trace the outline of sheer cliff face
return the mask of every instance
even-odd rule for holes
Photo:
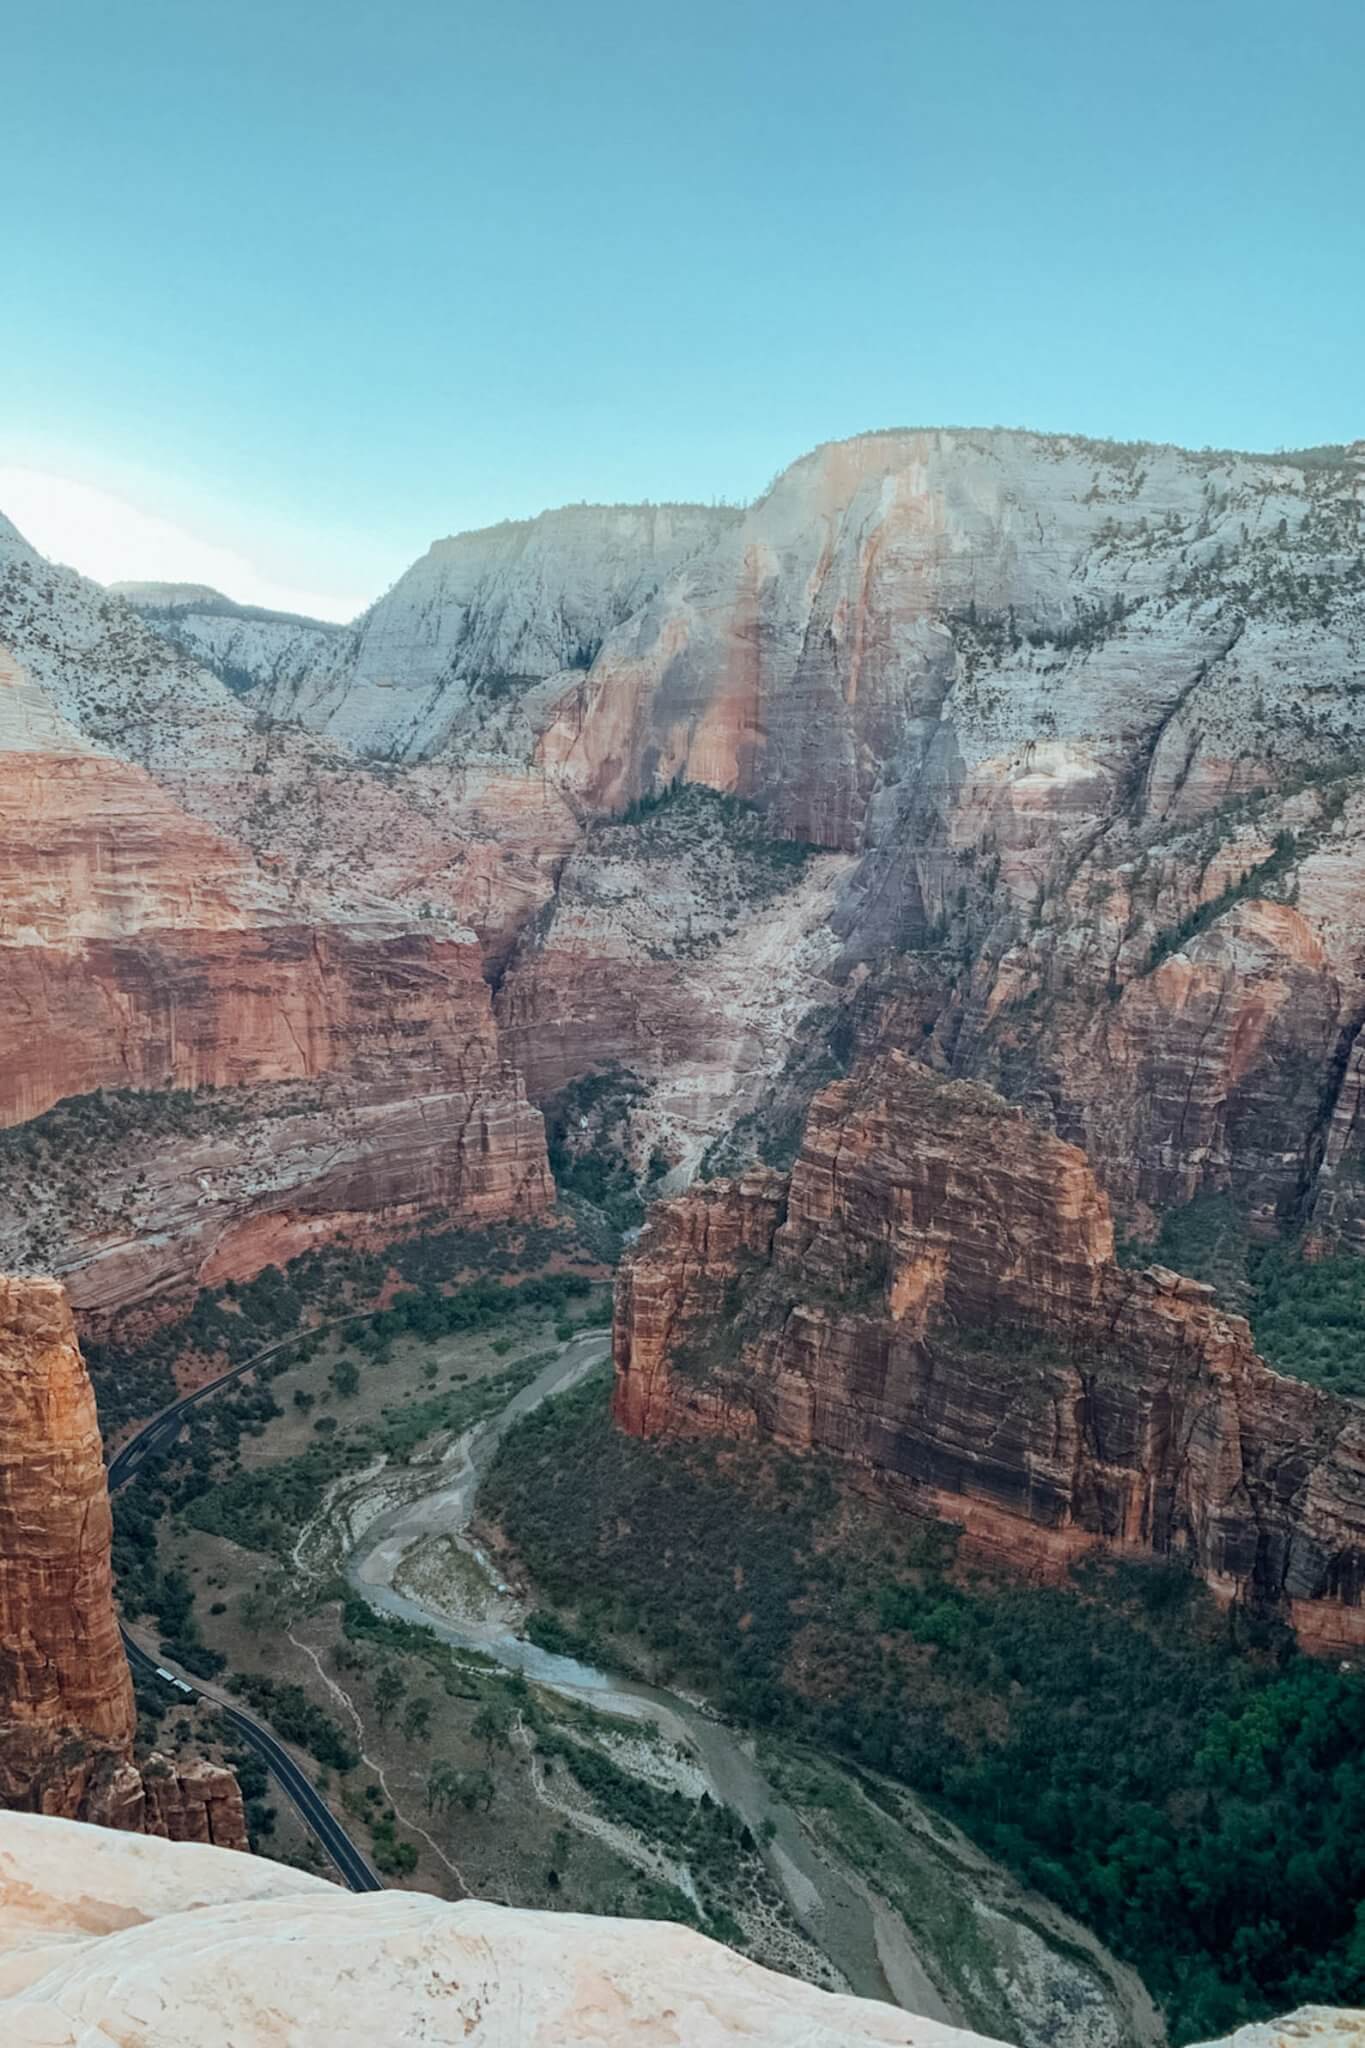
[[[194,663],[206,669],[235,692],[290,687],[335,659],[349,629],[329,622],[238,604],[208,586],[153,583],[124,583],[110,586],[158,635]]]
[[[623,1276],[615,1332],[617,1420],[635,1434],[734,1432],[831,1452],[907,1507],[961,1523],[968,1541],[1005,1561],[1054,1572],[1091,1547],[1189,1556],[1219,1595],[1278,1606],[1315,1648],[1365,1643],[1365,1426],[1360,1410],[1270,1372],[1254,1353],[1245,1323],[1216,1309],[1209,1289],[1158,1268],[1136,1273],[1116,1266],[1109,1209],[1082,1155],[976,1084],[942,1082],[894,1052],[816,1097],[796,1168],[703,1187],[656,1212]]]
[[[122,1828],[245,1849],[247,1836],[240,1791],[230,1770],[204,1762],[174,1766],[157,1757],[140,1770],[133,1762],[135,1711],[130,1675],[119,1637],[112,1594],[110,1509],[94,1401],[64,1292],[54,1280],[0,1277],[0,1805],[94,1820]]]
[[[47,1125],[10,1145],[0,1202],[0,1260],[67,1274],[81,1309],[111,1310],[199,1279],[241,1277],[340,1229],[386,1235],[431,1208],[481,1221],[542,1208],[550,1196],[541,1121],[500,1052],[478,946],[447,908],[419,916],[379,897],[361,876],[312,875],[306,843],[266,851],[271,805],[250,830],[235,781],[252,777],[234,751],[246,721],[227,690],[202,672],[180,670],[123,607],[10,541],[0,557],[0,859],[8,880],[0,916],[0,1126],[31,1124],[59,1103],[110,1089],[143,1101],[124,1106],[113,1145],[107,1105],[88,1102],[80,1113],[81,1171],[52,1172]],[[355,831],[364,803],[335,805],[337,843]],[[172,1112],[156,1106],[167,1090],[200,1092]]]
[[[1365,1245],[1359,1089],[1365,990],[1358,939],[1365,858],[1365,598],[1360,453],[1322,469],[1022,435],[927,433],[868,436],[805,457],[606,646],[536,742],[540,758],[597,805],[615,806],[680,774],[753,797],[775,830],[858,856],[832,920],[846,953],[886,985],[881,1037],[917,1051],[926,1032],[941,1071],[981,1077],[1043,1108],[1060,1134],[1083,1144],[1129,1216],[1231,1186],[1271,1229],[1287,1219]]]
[[[1362,450],[1317,465],[993,431],[921,431],[867,435],[804,456],[743,516],[571,512],[438,545],[361,624],[355,652],[262,703],[355,743],[436,755],[417,770],[427,805],[440,787],[470,836],[462,912],[494,951],[511,1043],[534,1083],[622,1058],[651,1092],[654,1128],[691,1159],[714,1133],[709,1048],[735,1045],[741,1113],[749,1081],[772,1075],[728,977],[676,986],[697,922],[693,895],[637,862],[633,890],[663,913],[642,945],[622,859],[606,893],[601,846],[574,819],[615,812],[680,777],[753,800],[772,834],[816,844],[850,864],[821,919],[828,938],[816,976],[790,975],[765,907],[743,923],[756,962],[746,987],[785,1017],[827,1000],[830,967],[869,969],[883,997],[881,1037],[917,1050],[925,1033],[941,1071],[983,1078],[1046,1112],[1060,1135],[1083,1144],[1128,1217],[1231,1186],[1271,1229],[1288,1220],[1365,1246],[1364,1124],[1357,1114],[1365,992],[1357,936],[1365,858],[1365,581],[1360,526]],[[510,832],[516,863],[488,854]]]
[[[620,802],[678,773],[757,797],[791,836],[854,849],[882,836],[879,800],[905,781],[954,783],[963,801],[982,803],[1024,779],[1018,810],[1070,821],[1097,804],[1150,739],[1149,795],[1189,816],[1265,773],[1268,733],[1285,724],[1281,659],[1310,645],[1337,717],[1362,730],[1365,714],[1331,674],[1339,655],[1358,674],[1360,650],[1348,646],[1365,592],[1318,593],[1317,576],[1340,582],[1357,542],[1354,466],[1315,479],[1282,464],[1024,434],[930,431],[870,435],[821,448],[786,470],[767,494],[610,640],[541,743],[600,804]],[[1020,751],[1052,744],[1052,759],[1020,761]]]
[[[60,1742],[63,1731],[78,1730],[93,1742],[130,1753],[134,1721],[132,1687],[114,1615],[110,1560],[111,1522],[94,1400],[63,1291],[55,1281],[0,1278],[0,1720],[18,1741]]]
[[[8,811],[23,922],[12,938],[12,1119],[98,1085],[327,1088],[320,1108],[295,1096],[252,1140],[272,1185],[264,1208],[233,1212],[245,1180],[202,1156],[166,1189],[179,1234],[205,1174],[212,1196],[194,1262],[256,1255],[260,1215],[286,1219],[291,1250],[339,1216],[544,1199],[537,1133],[513,1078],[494,1068],[476,938],[509,1055],[536,1098],[618,1062],[640,1087],[630,1137],[639,1164],[661,1151],[684,1178],[733,1119],[748,1117],[855,984],[863,1044],[919,1051],[943,1074],[984,1079],[1083,1146],[1129,1227],[1202,1192],[1232,1190],[1265,1234],[1309,1224],[1321,1242],[1365,1245],[1365,967],[1359,943],[1365,852],[1365,573],[1360,531],[1362,452],[1303,464],[1013,433],[925,431],[868,435],[803,457],[749,511],[580,507],[437,544],[356,626],[304,646],[295,622],[230,620],[252,688],[240,698],[186,655],[188,620],[218,614],[153,592],[154,625],[0,533],[0,638],[16,678],[87,750],[72,766],[43,765],[55,806],[33,856],[32,765],[16,767]],[[724,894],[733,848],[633,841],[605,819],[679,779],[749,799],[768,839],[821,850],[773,888]],[[0,1256],[63,1261],[93,1301],[160,1284],[116,1222],[73,1228],[37,1188],[0,1228]],[[321,1137],[357,1171],[323,1189]],[[135,1169],[161,1186],[164,1147]],[[265,640],[296,633],[275,669]]]

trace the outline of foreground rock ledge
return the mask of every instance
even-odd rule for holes
[[[760,1968],[699,1935],[670,1924],[512,1910],[474,1901],[453,1905],[415,1892],[352,1896],[315,1877],[213,1848],[126,1836],[40,1816],[0,1814],[0,2036],[9,2048],[91,2048],[136,2041],[140,2048],[267,2048],[318,2041],[342,2048],[419,2040],[429,2048],[715,2048],[852,2048],[875,2043],[917,2048],[970,2048],[982,2038],[861,1999],[835,1996]],[[1365,2014],[1312,2009],[1234,2036],[1239,2048],[1365,2048]]]

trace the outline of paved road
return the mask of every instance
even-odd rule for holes
[[[196,1683],[191,1689],[219,1709],[243,1741],[256,1752],[332,1860],[348,1887],[355,1892],[379,1891],[386,1888],[298,1764],[265,1724]],[[111,1494],[133,1480],[149,1452],[170,1447],[178,1437],[186,1411],[287,1345],[297,1342],[297,1336],[283,1339],[168,1406],[139,1430],[108,1463],[108,1483]],[[134,1671],[149,1676],[172,1667],[158,1664],[126,1630],[120,1629],[126,1652]],[[192,1684],[177,1668],[173,1674],[188,1685]]]
[[[147,1422],[113,1457],[108,1463],[108,1482],[111,1495],[135,1475],[140,1465],[151,1451],[165,1449],[175,1442],[187,1412],[226,1385],[235,1381],[284,1348],[297,1344],[301,1336],[335,1327],[354,1318],[348,1316],[311,1326],[307,1332],[296,1332],[262,1348],[246,1360],[170,1404]]]

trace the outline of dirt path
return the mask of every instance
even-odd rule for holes
[[[428,1832],[404,1810],[390,1786],[382,1764],[364,1748],[365,1734],[363,1720],[351,1697],[339,1683],[327,1673],[315,1649],[288,1630],[287,1635],[291,1644],[311,1661],[319,1677],[331,1695],[347,1715],[353,1725],[362,1762],[373,1771],[389,1804],[400,1823],[423,1840],[459,1885],[463,1896],[471,1895],[463,1873]]]

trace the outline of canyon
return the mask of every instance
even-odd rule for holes
[[[109,1827],[244,1850],[248,1842],[241,1794],[232,1771],[201,1759],[174,1762],[155,1753],[134,1762],[136,1722],[133,1688],[115,1614],[111,1565],[111,1517],[94,1397],[63,1290],[53,1281],[0,1278],[0,1806],[102,1823]]]
[[[252,780],[254,764],[237,755],[249,724],[229,692],[208,675],[158,664],[165,650],[121,605],[0,536],[11,630],[0,654],[0,855],[9,879],[0,921],[5,968],[0,1027],[0,1125],[8,1129],[0,1256],[6,1266],[59,1273],[83,1312],[104,1314],[258,1268],[349,1229],[393,1235],[403,1221],[440,1207],[478,1219],[543,1209],[550,1194],[540,1119],[501,1053],[477,944],[447,913],[419,919],[333,881],[311,883],[305,851],[276,855],[251,841],[234,800],[215,801],[214,772]]]
[[[1209,1287],[1157,1266],[1131,1271],[1116,1263],[1111,1211],[1083,1154],[978,1083],[942,1081],[894,1050],[816,1095],[795,1167],[712,1182],[655,1209],[617,1284],[615,1417],[637,1436],[720,1434],[833,1453],[859,1479],[914,1511],[960,1525],[970,1552],[1007,1566],[1057,1578],[1090,1549],[1187,1558],[1219,1597],[1282,1613],[1311,1647],[1346,1654],[1365,1645],[1365,1410],[1269,1370],[1255,1354],[1246,1321],[1219,1308]]]
[[[32,1813],[194,1843],[246,1846],[245,1810],[232,1774],[211,1760],[136,1754],[133,1700],[111,1600],[108,1493],[77,1328],[119,1361],[160,1330],[221,1331],[247,1280],[336,1245],[338,1299],[295,1320],[372,1310],[338,1275],[352,1255],[432,1232],[537,1231],[556,1209],[617,1256],[613,1414],[625,1438],[778,1447],[917,1521],[960,1529],[962,1563],[1058,1584],[1092,1554],[1185,1563],[1240,1625],[1289,1624],[1303,1647],[1351,1664],[1365,1642],[1365,1410],[1267,1365],[1230,1294],[1153,1261],[1152,1242],[1193,1205],[1223,1202],[1243,1245],[1338,1262],[1365,1251],[1365,545],[1360,520],[1365,445],[1264,457],[995,430],[929,429],[862,435],[802,456],[752,506],[575,506],[440,541],[351,626],[262,611],[195,585],[100,586],[45,560],[0,520],[0,1270],[0,1785],[36,1858]],[[533,1977],[544,2029],[582,2005],[720,2042],[743,2012],[759,2038],[911,2039],[904,2017],[773,1980],[685,1935],[580,1923],[592,1962],[567,1963],[560,1924],[397,1894],[368,1908],[381,1979],[398,1951],[474,1988],[473,2039]],[[168,1972],[222,1907],[248,1973],[268,1964],[257,1906],[305,1943],[353,1942],[358,1908],[307,1876],[241,1863],[181,1924],[158,1903],[166,1847],[131,1842],[117,1924]],[[329,1405],[346,1376],[294,1392]]]
[[[754,1161],[777,1125],[793,1138],[832,1041],[909,1050],[942,1075],[987,1081],[1086,1150],[1126,1229],[1148,1235],[1170,1207],[1229,1191],[1261,1237],[1302,1234],[1319,1248],[1365,1244],[1359,882],[1365,851],[1365,563],[1360,532],[1362,445],[1272,457],[959,428],[866,434],[801,457],[751,507],[578,507],[441,541],[350,628],[260,613],[190,585],[101,591],[0,531],[7,836],[22,895],[8,921],[7,1122],[30,1130],[55,1103],[104,1089],[217,1091],[234,1127],[134,1144],[132,1216],[98,1178],[75,1198],[46,1170],[0,1216],[3,1259],[69,1276],[83,1314],[108,1316],[345,1231],[392,1234],[434,1209],[486,1218],[541,1206],[550,1196],[536,1108],[608,1069],[630,1084],[619,1139],[626,1172],[675,1192],[707,1164]]]
[[[0,527],[0,848],[8,873],[0,1027],[0,1264],[59,1276],[93,1335],[337,1239],[370,1246],[431,1225],[536,1218],[554,1201],[542,1109],[564,1159],[604,1160],[619,1212],[724,1172],[729,1185],[688,1198],[703,1235],[735,1229],[746,1260],[772,1223],[771,1284],[784,1275],[819,1119],[851,1070],[868,1130],[900,1118],[916,1077],[995,1088],[1040,1132],[1031,1185],[979,1195],[1056,1224],[1055,1180],[1082,1178],[1096,1231],[1081,1277],[1011,1310],[1090,1360],[1115,1346],[1146,1391],[1120,1423],[1076,1422],[1073,1397],[1034,1371],[1039,1418],[1000,1422],[1001,1372],[927,1395],[936,1338],[910,1303],[838,1316],[895,1245],[840,1212],[825,1324],[806,1304],[812,1390],[800,1399],[780,1342],[757,1336],[721,1408],[832,1446],[1007,1526],[1056,1560],[1091,1540],[1188,1551],[1223,1591],[1284,1602],[1327,1647],[1352,1635],[1360,1588],[1349,1429],[1326,1399],[1260,1376],[1245,1331],[1201,1297],[1115,1276],[1100,1241],[1111,1213],[1135,1241],[1196,1200],[1228,1197],[1251,1240],[1346,1253],[1364,1246],[1365,567],[1361,444],[1272,458],[990,429],[874,433],[816,448],[749,507],[572,507],[441,541],[349,628],[254,611],[194,585],[100,590]],[[620,1413],[636,1428],[686,1403],[669,1344],[643,1320]],[[1204,1364],[1185,1385],[1199,1457],[1165,1438],[1175,1320]],[[668,1211],[630,1267],[622,1315],[662,1278]],[[905,1194],[894,1149],[873,1138],[871,1215]],[[998,1316],[1000,1276],[982,1275],[963,1324]],[[924,1401],[941,1412],[911,1451],[903,1417]],[[1297,1491],[1281,1438],[1314,1444]]]

